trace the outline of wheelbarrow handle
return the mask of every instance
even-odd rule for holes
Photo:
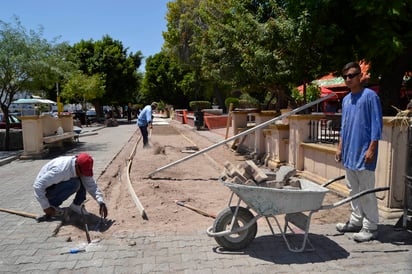
[[[372,189],[365,190],[358,193],[352,196],[350,196],[344,199],[333,204],[327,205],[322,206],[321,209],[329,209],[337,207],[342,205],[367,194],[383,191],[389,190],[390,189],[389,185],[388,187],[380,187]]]
[[[321,186],[326,187],[331,184],[337,181],[341,180],[345,178],[345,175],[341,175],[341,176],[331,179],[326,182]]]

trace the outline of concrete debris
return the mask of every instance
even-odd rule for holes
[[[299,178],[295,177],[297,173],[293,167],[287,166],[282,166],[276,171],[267,170],[260,168],[251,160],[248,160],[236,166],[229,162],[224,163],[224,170],[221,175],[221,180],[235,184],[241,184],[251,186],[256,186],[272,188],[285,189],[301,189],[301,186]]]

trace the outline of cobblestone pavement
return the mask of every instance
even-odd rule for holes
[[[412,273],[412,232],[394,229],[394,223],[398,220],[384,220],[379,227],[380,233],[378,239],[367,243],[356,243],[346,235],[337,234],[333,224],[323,225],[311,225],[309,238],[316,251],[295,253],[289,251],[279,231],[273,236],[267,226],[258,227],[258,234],[249,247],[237,252],[230,252],[220,249],[214,239],[207,236],[205,227],[189,233],[179,233],[139,232],[115,234],[109,239],[86,245],[86,242],[67,242],[60,238],[51,236],[57,222],[37,222],[33,219],[23,217],[8,213],[0,212],[0,273],[97,273],[173,273],[320,273]],[[33,196],[32,183],[40,167],[51,159],[31,160],[16,160],[0,165],[0,207],[40,214],[41,210]],[[136,126],[132,124],[100,129],[97,135],[81,137],[79,144],[64,153],[70,155],[84,150],[95,157],[95,174],[100,174],[135,132]],[[74,254],[60,254],[79,247],[85,247],[86,252]],[[220,140],[223,136],[202,130],[201,134]],[[300,236],[292,236],[296,240],[301,240]],[[0,158],[6,158],[3,153]]]

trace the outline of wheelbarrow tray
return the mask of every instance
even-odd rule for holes
[[[236,184],[228,182],[223,182],[224,185],[231,189],[240,199],[258,214],[266,217],[275,215],[309,211],[315,211],[320,209],[325,195],[328,191],[328,189],[306,179],[299,179],[301,184],[301,189],[282,189]]]

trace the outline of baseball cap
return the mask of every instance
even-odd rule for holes
[[[77,157],[77,163],[82,174],[82,175],[87,176],[93,176],[93,159],[89,154],[85,153],[80,153]]]

